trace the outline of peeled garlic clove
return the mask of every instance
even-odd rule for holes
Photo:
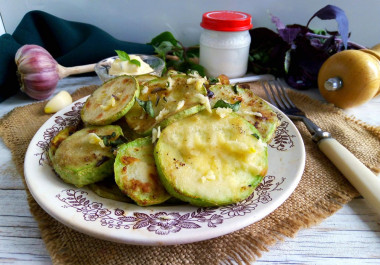
[[[70,94],[66,91],[61,91],[56,95],[45,105],[44,112],[48,114],[57,112],[58,111],[64,108],[72,103],[72,98]]]
[[[22,91],[32,98],[41,100],[46,99],[52,95],[60,79],[58,69],[58,64],[48,51],[37,45],[24,45],[16,52],[15,61],[18,68],[18,75],[21,88]]]

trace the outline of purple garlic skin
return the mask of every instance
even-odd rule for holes
[[[18,69],[17,73],[18,73],[21,90],[33,99],[43,100],[49,98],[53,93],[60,79],[58,71],[58,64],[54,58],[50,54],[47,50],[37,45],[24,45],[16,51],[15,60]]]

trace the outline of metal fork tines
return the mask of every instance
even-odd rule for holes
[[[292,120],[302,120],[312,135],[313,142],[317,142],[318,147],[330,160],[360,193],[374,208],[380,215],[380,179],[358,159],[345,147],[342,145],[327,132],[323,131],[309,119],[306,116],[290,99],[281,81],[276,80],[261,84],[262,85],[269,100],[272,104],[276,106]]]
[[[306,117],[305,113],[301,110],[292,102],[287,93],[281,80],[277,80],[265,82],[262,82],[262,86],[264,90],[269,101],[275,106],[285,113],[290,119],[295,120],[301,120],[305,125],[311,134],[313,141],[317,142],[322,139],[331,137],[330,133],[324,131],[310,120]]]

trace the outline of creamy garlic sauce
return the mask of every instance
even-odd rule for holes
[[[130,59],[134,61],[134,59],[139,61],[141,65],[139,66],[134,64],[129,61],[122,61],[121,59],[117,59],[113,61],[109,70],[109,74],[111,75],[115,75],[116,76],[125,74],[128,75],[140,75],[149,73],[154,71],[153,70],[149,64],[145,63],[139,56],[135,55],[130,55]]]

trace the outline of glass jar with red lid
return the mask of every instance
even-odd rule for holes
[[[251,40],[249,31],[252,27],[251,16],[247,13],[235,11],[222,11],[212,11],[203,14],[201,25],[203,29],[200,39],[200,64],[206,68],[207,77],[216,77],[223,74],[231,78],[239,77],[246,74],[248,64],[249,48]]]

